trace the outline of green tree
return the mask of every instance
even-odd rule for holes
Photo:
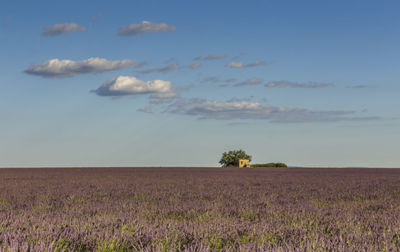
[[[241,149],[239,150],[235,150],[223,153],[221,158],[219,162],[223,167],[236,166],[238,166],[239,162],[239,159],[249,159],[251,162],[251,156],[247,154]]]

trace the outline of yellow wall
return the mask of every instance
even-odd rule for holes
[[[250,161],[247,159],[239,159],[239,168],[241,168],[245,167],[250,168]]]

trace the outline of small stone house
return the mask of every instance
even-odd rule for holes
[[[246,159],[239,159],[239,168],[250,168],[250,160]]]

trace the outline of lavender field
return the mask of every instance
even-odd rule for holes
[[[280,169],[268,168],[240,169],[202,168],[94,168],[90,169],[0,169],[0,251],[235,251],[397,251],[400,246],[400,169]]]

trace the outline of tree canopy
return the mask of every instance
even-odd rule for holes
[[[241,150],[234,150],[226,152],[223,153],[221,158],[219,162],[223,167],[236,166],[238,166],[239,162],[239,159],[247,159],[251,161],[251,156],[247,154],[246,153],[244,150],[240,149]]]

